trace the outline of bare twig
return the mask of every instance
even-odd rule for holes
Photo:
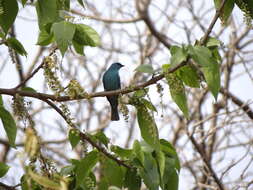
[[[44,64],[44,59],[41,64],[28,76],[22,81],[21,82],[21,83],[17,85],[14,89],[15,90],[16,90],[21,87],[29,80],[42,68]],[[57,48],[56,46],[50,53],[49,56],[50,56],[54,53]]]
[[[187,133],[191,141],[195,148],[201,156],[202,159],[206,165],[213,178],[218,186],[220,190],[225,190],[225,189],[221,181],[214,170],[205,153],[201,147],[199,145],[193,136],[188,133]]]
[[[221,13],[221,12],[225,5],[226,1],[227,0],[223,0],[219,9],[217,9],[215,14],[205,34],[201,40],[201,44],[204,45],[207,41],[210,34],[213,28]]]
[[[230,98],[232,102],[240,107],[241,107],[242,110],[247,114],[249,118],[253,120],[253,112],[250,107],[249,105],[248,105],[237,97],[230,92],[223,88],[222,89],[221,87],[220,92],[225,95],[229,98]]]
[[[99,21],[107,23],[113,23],[124,24],[137,22],[142,20],[140,19],[142,18],[138,17],[130,19],[121,19],[123,20],[115,19],[106,19],[98,16],[92,15],[88,15],[80,12],[76,10],[71,10],[71,12],[77,15],[79,15],[86,18],[92,19],[98,21]]]
[[[148,11],[148,7],[150,3],[148,0],[144,2],[143,2],[140,0],[136,0],[136,8],[140,16],[145,23],[148,27],[151,32],[165,47],[169,49],[171,46],[171,44],[167,41],[166,36],[159,32],[155,27],[149,15]]]

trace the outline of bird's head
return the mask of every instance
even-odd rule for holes
[[[113,69],[119,70],[120,68],[124,66],[125,65],[121,65],[123,64],[116,62],[118,63],[113,63],[110,68]]]

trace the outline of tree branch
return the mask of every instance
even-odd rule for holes
[[[92,19],[94,20],[103,22],[108,23],[113,23],[124,24],[137,22],[142,20],[140,19],[142,18],[138,17],[130,19],[121,20],[113,19],[107,19],[97,16],[84,14],[76,10],[71,10],[71,12],[75,14],[83,17],[88,17],[86,18]]]
[[[242,108],[242,109],[248,116],[252,121],[253,119],[253,112],[250,107],[251,106],[247,105],[248,104],[244,102],[234,95],[225,89],[223,88],[221,88],[220,91],[221,93],[231,99],[232,102]]]
[[[1,182],[0,183],[0,189],[3,190],[16,190],[17,187],[21,185],[19,184],[18,184],[14,186],[10,186],[5,184]]]
[[[201,156],[202,159],[206,165],[214,180],[218,186],[220,190],[225,190],[225,189],[221,181],[218,177],[207,157],[204,151],[199,145],[193,136],[193,134],[189,134],[189,132],[187,132],[187,134],[195,148]]]
[[[215,14],[205,34],[201,40],[201,44],[204,45],[207,41],[210,34],[214,26],[220,15],[223,8],[224,8],[226,0],[223,0],[221,4],[221,7],[218,9],[217,9]]]
[[[167,40],[165,35],[164,35],[157,30],[154,25],[150,17],[148,12],[148,8],[150,3],[150,0],[146,0],[145,2],[141,2],[141,0],[136,0],[136,8],[141,18],[145,23],[148,27],[151,33],[167,48],[170,49],[171,45]]]
[[[43,61],[30,75],[29,75],[22,81],[21,82],[21,83],[17,85],[14,89],[16,90],[21,87],[29,80],[43,67],[44,63],[44,58]],[[49,56],[50,56],[56,51],[57,47],[56,47],[54,48],[53,49],[50,53]]]
[[[132,87],[128,87],[123,89],[111,91],[106,91],[94,93],[89,94],[87,98],[87,96],[80,96],[73,98],[72,98],[68,96],[59,96],[42,93],[29,92],[25,91],[17,90],[15,88],[11,89],[6,89],[0,88],[0,94],[12,95],[19,94],[20,96],[24,96],[29,97],[40,99],[40,100],[45,101],[49,99],[53,101],[64,102],[62,101],[67,101],[84,99],[88,99],[96,97],[101,97],[108,96],[112,95],[125,94],[139,90],[156,83],[158,81],[164,78],[164,74],[161,74],[157,76],[152,78],[146,82],[143,83]],[[186,61],[168,70],[168,73],[172,73],[176,71],[178,69],[186,65],[187,63],[187,61]]]
[[[78,130],[79,131],[79,135],[80,135],[82,141],[85,142],[87,141],[89,143],[95,148],[102,153],[107,157],[113,160],[118,163],[118,164],[123,166],[127,168],[132,168],[132,167],[124,162],[125,161],[120,160],[116,157],[108,152],[107,151],[107,150],[99,145],[95,142],[86,134],[80,131],[78,129],[72,122],[69,122],[69,120],[67,116],[52,102],[49,100],[45,100],[46,103],[48,103],[48,105],[52,107],[55,111],[59,113],[65,121],[67,123],[72,127]]]

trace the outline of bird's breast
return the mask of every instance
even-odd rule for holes
[[[120,89],[120,80],[118,72],[113,71],[109,71],[109,70],[104,74],[103,79],[103,83],[105,90],[115,90]]]

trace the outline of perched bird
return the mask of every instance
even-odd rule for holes
[[[105,73],[104,72],[103,79],[103,84],[105,91],[108,91],[120,89],[121,87],[119,72],[120,68],[125,66],[119,63],[113,63]],[[115,121],[119,120],[118,107],[118,95],[113,95],[111,96],[107,96],[107,100],[109,101],[111,108],[111,120],[114,121]]]

